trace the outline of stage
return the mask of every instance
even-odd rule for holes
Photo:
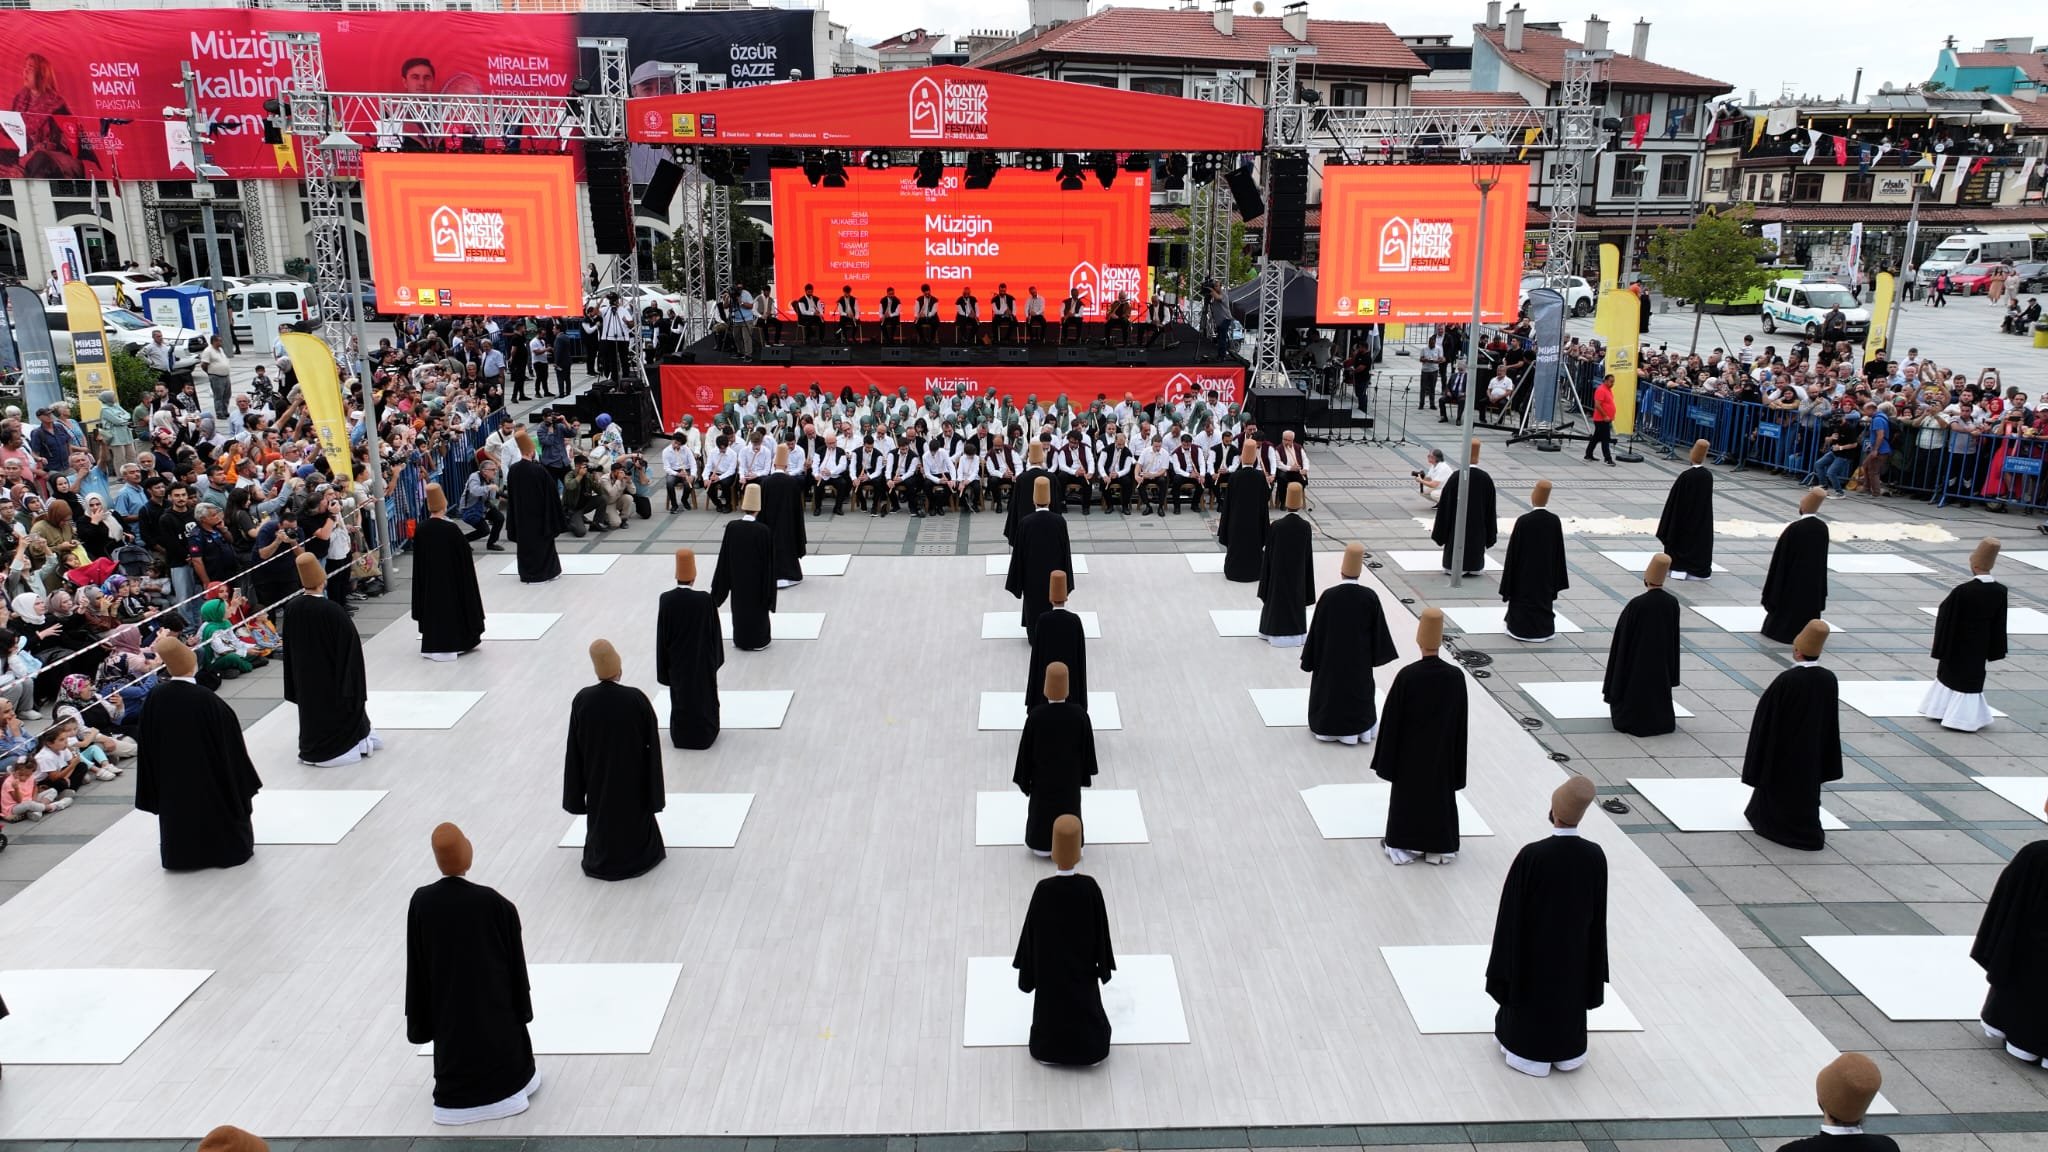
[[[1105,990],[1121,1041],[1100,1069],[1041,1068],[1019,1044],[1008,962],[1041,861],[1003,840],[1017,732],[983,727],[989,696],[1022,690],[1027,644],[988,633],[1018,611],[983,557],[852,557],[783,592],[772,647],[725,657],[726,730],[710,752],[664,751],[667,787],[681,845],[648,876],[612,885],[583,877],[560,798],[564,725],[594,637],[614,640],[629,684],[653,696],[652,608],[672,569],[663,555],[592,555],[554,584],[521,586],[497,553],[478,560],[494,638],[453,665],[421,660],[414,628],[403,620],[365,642],[374,711],[389,746],[357,769],[317,769],[295,763],[296,713],[283,704],[246,733],[264,782],[258,823],[287,818],[243,868],[179,875],[159,868],[153,817],[129,814],[12,899],[0,962],[11,1007],[101,1003],[118,992],[126,1020],[68,1029],[90,1062],[6,1061],[10,1092],[39,1103],[0,1114],[0,1139],[191,1138],[222,1122],[278,1138],[430,1133],[431,1061],[403,1039],[404,913],[410,891],[436,879],[427,834],[441,819],[461,823],[477,847],[473,876],[518,903],[534,985],[543,1087],[526,1115],[460,1130],[460,1135],[912,1133],[1106,1128],[1809,1115],[1813,1072],[1835,1049],[1625,833],[1595,809],[1585,829],[1609,854],[1613,1015],[1595,1020],[1588,1066],[1541,1082],[1509,1071],[1483,1028],[1491,1010],[1470,976],[1515,850],[1545,833],[1546,798],[1565,774],[1483,689],[1473,684],[1468,840],[1452,866],[1393,868],[1372,840],[1371,749],[1314,743],[1291,710],[1307,687],[1298,652],[1220,633],[1216,615],[1257,609],[1252,588],[1197,569],[1204,553],[1091,556],[1072,605],[1099,619],[1090,647],[1090,691],[1115,695],[1122,729],[1100,731],[1092,810],[1107,832],[1081,865],[1104,886],[1120,969]],[[1413,612],[1369,575],[1405,659],[1412,659]],[[1335,580],[1336,555],[1317,555],[1318,586]]]

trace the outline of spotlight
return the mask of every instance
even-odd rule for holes
[[[1144,173],[1150,171],[1153,165],[1153,157],[1151,153],[1141,152],[1133,152],[1126,155],[1122,165],[1124,171],[1131,173]]]
[[[1055,169],[1057,162],[1053,153],[1049,151],[1032,151],[1022,154],[1022,166],[1025,170],[1040,172],[1051,171]]]
[[[1212,153],[1197,153],[1192,162],[1192,175],[1196,183],[1201,184],[1211,183],[1215,179],[1219,165],[1216,155]]]
[[[594,90],[591,83],[586,77],[578,76],[572,83],[572,93],[577,96],[587,96]]]
[[[802,169],[808,182],[812,185],[817,187],[824,175],[824,155],[814,149],[803,152],[801,163]]]
[[[1189,169],[1188,157],[1181,153],[1173,153],[1162,158],[1156,166],[1154,171],[1156,187],[1171,191],[1184,189]]]
[[[964,187],[970,190],[980,190],[987,189],[1002,166],[998,154],[991,152],[974,152],[969,154],[966,165]]]
[[[866,154],[864,163],[866,168],[879,171],[889,169],[894,161],[892,155],[888,150],[882,149],[870,149]]]
[[[770,148],[768,155],[768,163],[771,168],[778,169],[795,168],[801,166],[803,162],[803,158],[797,150],[788,148]]]
[[[915,185],[920,188],[931,189],[939,187],[943,174],[943,160],[939,151],[928,149],[919,153],[916,162],[916,174]]]
[[[821,161],[822,172],[821,185],[827,188],[845,188],[847,184],[847,175],[844,164],[844,154],[837,151],[827,151]]]
[[[1098,151],[1090,154],[1089,160],[1090,166],[1096,175],[1102,188],[1107,189],[1113,185],[1118,168],[1115,152]]]
[[[1077,155],[1069,153],[1064,156],[1057,178],[1061,189],[1068,191],[1080,190],[1083,186],[1083,170],[1080,159]]]
[[[731,186],[737,184],[746,167],[745,150],[736,155],[733,150],[705,148],[700,151],[698,164],[706,178],[716,185]]]

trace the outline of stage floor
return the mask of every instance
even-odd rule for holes
[[[357,770],[297,765],[290,705],[249,731],[268,789],[389,790],[336,844],[262,846],[248,866],[190,876],[160,870],[151,818],[129,815],[10,901],[0,970],[54,969],[50,996],[95,996],[77,968],[211,969],[211,976],[120,1064],[8,1066],[9,1094],[37,1104],[0,1111],[0,1139],[192,1137],[225,1122],[275,1138],[430,1133],[431,1063],[403,1039],[403,932],[407,894],[436,878],[427,833],[440,820],[460,822],[477,846],[473,876],[517,902],[532,965],[681,965],[670,995],[652,981],[641,1017],[609,1000],[578,1042],[616,1054],[540,1056],[545,1083],[529,1113],[463,1134],[829,1134],[1811,1114],[1813,1072],[1835,1048],[1597,808],[1586,829],[1609,853],[1612,986],[1642,1031],[1596,1033],[1585,1069],[1539,1082],[1508,1071],[1487,1034],[1423,1034],[1380,949],[1487,942],[1503,874],[1519,846],[1546,833],[1547,795],[1564,774],[1476,683],[1467,800],[1491,828],[1448,867],[1391,867],[1370,839],[1324,839],[1301,791],[1370,780],[1370,749],[1317,744],[1299,727],[1266,727],[1249,690],[1306,687],[1296,652],[1217,634],[1208,611],[1256,608],[1252,587],[1193,572],[1183,555],[1100,555],[1081,579],[1072,607],[1099,614],[1090,687],[1117,694],[1123,729],[1099,734],[1100,788],[1135,792],[1148,842],[1091,846],[1082,865],[1105,889],[1118,954],[1168,958],[1188,1039],[1174,1043],[1171,982],[1110,986],[1164,1012],[1160,1043],[1120,1047],[1097,1070],[1046,1069],[1017,1047],[968,1047],[970,958],[1010,956],[1032,886],[1050,867],[1018,847],[976,847],[977,793],[1007,790],[1017,734],[977,729],[980,693],[1022,690],[1028,652],[1023,640],[981,638],[982,613],[1016,610],[979,557],[853,558],[844,577],[812,579],[781,594],[788,612],[822,614],[817,637],[727,656],[722,688],[795,693],[780,729],[727,730],[710,753],[666,752],[669,793],[752,794],[733,848],[677,849],[648,877],[612,885],[583,877],[558,802],[567,704],[590,679],[585,646],[605,635],[623,652],[627,681],[653,695],[653,603],[671,579],[667,556],[619,556],[606,572],[522,587],[493,554],[479,564],[487,604],[494,613],[563,613],[532,640],[492,641],[452,665],[424,661],[402,620],[367,644],[371,684],[379,693],[483,692],[450,726],[389,732],[387,750]],[[1381,590],[1405,659],[1413,654],[1410,610]],[[1318,583],[1334,580],[1335,555],[1318,555]],[[649,1051],[635,1054],[648,1015],[657,1019]]]

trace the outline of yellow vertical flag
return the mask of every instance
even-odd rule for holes
[[[1620,262],[1619,246],[1611,244],[1601,244],[1598,251],[1600,270],[1599,289],[1603,294],[1618,287],[1618,281]]]
[[[303,399],[313,421],[322,452],[329,462],[335,478],[353,477],[347,417],[338,369],[328,345],[317,337],[299,332],[280,332],[279,338],[295,372]]]
[[[1518,161],[1526,161],[1529,151],[1540,135],[1541,130],[1540,126],[1531,126],[1525,130],[1523,140],[1518,156]]]
[[[291,171],[298,171],[299,167],[295,151],[295,145],[292,139],[288,139],[283,142],[272,146],[278,172]]]
[[[1886,347],[1889,335],[1888,328],[1896,286],[1895,276],[1889,272],[1879,272],[1875,278],[1870,307],[1871,313],[1869,330],[1865,343],[1866,359],[1878,350]]]
[[[1615,433],[1623,435],[1632,434],[1638,379],[1640,299],[1629,290],[1609,288],[1601,293],[1595,317],[1594,331],[1605,347],[1605,371],[1615,376],[1613,390],[1616,408]],[[1613,247],[1602,245],[1603,255]]]
[[[1752,117],[1752,132],[1749,146],[1752,151],[1756,148],[1765,129],[1767,118],[1763,116]]]
[[[98,421],[101,409],[100,392],[116,390],[101,305],[92,287],[79,280],[70,280],[63,289],[68,326],[72,338],[78,406],[76,415],[83,425]]]
[[[1390,323],[1385,327],[1384,338],[1390,341],[1399,342],[1406,339],[1406,323]]]

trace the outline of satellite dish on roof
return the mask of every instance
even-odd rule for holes
[[[1252,11],[1254,15],[1261,15],[1265,10],[1265,5],[1264,0],[1254,0],[1252,7]]]
[[[915,42],[918,38],[917,32],[906,32],[900,35],[901,43],[910,43]]]

